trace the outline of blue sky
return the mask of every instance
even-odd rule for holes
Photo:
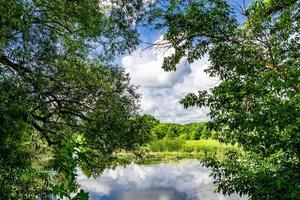
[[[208,108],[198,108],[196,107],[185,109],[180,105],[178,101],[190,92],[196,92],[200,90],[206,90],[215,86],[219,83],[218,78],[210,78],[204,71],[209,64],[207,55],[193,63],[189,63],[184,59],[179,63],[175,72],[164,72],[161,68],[164,57],[172,54],[172,49],[164,51],[153,48],[145,49],[145,44],[141,44],[132,54],[122,57],[120,61],[125,69],[131,76],[131,83],[139,86],[138,92],[142,94],[141,105],[141,109],[142,113],[153,115],[162,122],[187,123],[197,121],[209,121]],[[155,43],[163,39],[163,32],[159,32],[154,30],[147,29],[145,30],[141,30],[141,39],[145,42]],[[243,0],[228,0],[229,4],[236,8],[235,11],[237,18],[241,25],[244,20],[243,16],[240,14],[238,5],[244,6]],[[245,0],[246,7],[253,1]]]

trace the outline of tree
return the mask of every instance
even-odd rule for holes
[[[254,1],[244,12],[246,19],[244,23],[239,25],[232,7],[224,0],[200,0],[196,1],[159,1],[153,8],[147,20],[156,28],[165,30],[165,40],[163,46],[175,48],[175,53],[164,60],[163,67],[167,71],[176,69],[176,65],[182,57],[187,57],[188,61],[192,62],[208,54],[210,61],[210,65],[206,71],[211,76],[220,77],[221,83],[209,91],[201,91],[197,94],[188,94],[181,102],[185,107],[192,106],[209,106],[213,127],[218,133],[218,137],[222,142],[237,144],[242,151],[228,153],[227,157],[220,161],[212,160],[207,163],[213,170],[213,175],[218,186],[218,191],[228,194],[236,193],[249,195],[250,199],[300,199],[300,165],[299,161],[300,145],[300,96],[299,61],[300,37],[299,33],[300,5],[297,0],[274,0]]]
[[[167,136],[168,130],[169,132],[169,128],[168,124],[164,123],[161,123],[159,124],[152,129],[152,131],[151,131],[154,137],[154,138],[159,140],[162,139]]]
[[[205,125],[206,124],[202,122],[198,122],[196,123],[192,123],[185,125],[185,126],[189,127],[189,131],[191,135],[191,139],[194,140],[199,140],[201,136],[202,132],[203,128],[204,130]]]
[[[138,35],[135,24],[143,7],[141,0],[127,1],[110,1],[110,4],[103,4],[96,0],[35,0],[31,1],[11,0],[0,0],[0,113],[0,199],[23,199],[50,198],[51,194],[67,197],[71,199],[70,193],[77,192],[76,178],[77,166],[90,175],[97,175],[114,161],[112,153],[120,149],[130,150],[136,148],[137,144],[128,142],[130,133],[126,133],[124,127],[130,127],[137,116],[139,95],[135,93],[135,87],[129,84],[129,78],[120,67],[113,66],[111,61],[120,54],[132,51],[138,42]],[[86,199],[87,195],[81,190],[74,199]]]
[[[140,115],[142,116],[137,116],[137,117],[130,121],[130,123],[126,132],[129,135],[126,137],[126,141],[124,141],[125,145],[127,140],[127,146],[132,149],[132,146],[136,145],[136,149],[137,148],[149,142],[154,139],[153,132],[152,134],[152,129],[158,125],[159,121],[154,117],[150,115]]]

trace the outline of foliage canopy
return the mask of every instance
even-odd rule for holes
[[[251,199],[297,199],[300,195],[300,165],[299,161],[300,151],[300,77],[300,62],[299,58],[300,42],[300,5],[298,0],[275,0],[255,1],[243,11],[246,19],[240,26],[232,7],[225,0],[206,0],[186,1],[158,1],[149,15],[148,20],[155,28],[166,30],[163,46],[175,48],[175,53],[164,60],[163,67],[167,71],[176,69],[176,65],[182,57],[187,57],[190,63],[204,56],[209,56],[210,64],[207,71],[210,75],[220,77],[221,83],[209,91],[201,91],[197,94],[188,94],[181,102],[185,107],[192,106],[209,106],[213,126],[218,132],[218,138],[223,142],[240,145],[244,152],[242,155],[235,152],[229,153],[227,159],[219,161],[211,161],[206,164],[214,169],[213,175],[218,185],[218,190],[228,195],[236,192],[249,195]]]
[[[110,64],[113,59],[120,54],[132,51],[139,40],[135,24],[143,8],[141,0],[127,1],[111,1],[111,4],[103,4],[96,0],[34,0],[30,1],[16,0],[0,0],[0,128],[0,199],[35,199],[39,197],[43,199],[51,198],[51,194],[76,199],[88,199],[87,194],[81,191],[74,197],[77,191],[75,179],[78,166],[88,175],[97,175],[107,166],[114,161],[112,153],[121,149],[132,150],[138,147],[144,140],[138,140],[142,137],[140,128],[146,135],[152,125],[147,125],[146,117],[137,117],[139,95],[135,91],[135,87],[129,84],[129,76],[124,73],[123,69]]]

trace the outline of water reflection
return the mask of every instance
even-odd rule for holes
[[[125,167],[119,166],[115,170],[109,169],[105,170],[103,174],[98,179],[89,179],[80,174],[78,178],[78,183],[86,190],[90,192],[90,199],[95,200],[234,200],[247,199],[234,195],[227,197],[213,193],[212,179],[209,175],[209,170],[202,167],[199,161],[195,160],[185,160],[178,163],[174,164],[161,164],[149,166],[138,165],[133,163]]]

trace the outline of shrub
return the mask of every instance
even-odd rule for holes
[[[186,140],[190,140],[190,136],[189,135],[185,133],[185,134],[180,135],[179,138],[179,139]]]

